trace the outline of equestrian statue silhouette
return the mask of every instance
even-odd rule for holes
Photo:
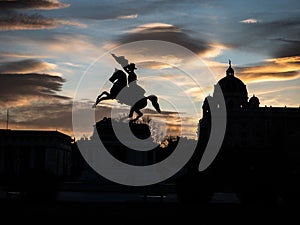
[[[128,75],[128,79],[126,74],[121,70],[116,69],[112,76],[108,80],[113,83],[113,85],[109,92],[103,91],[97,98],[93,108],[103,100],[107,100],[116,99],[119,103],[124,104],[131,106],[130,112],[128,117],[132,118],[135,111],[137,115],[136,119],[131,119],[131,123],[137,121],[144,114],[140,110],[147,106],[147,100],[150,100],[153,106],[159,114],[161,112],[160,107],[158,103],[158,99],[156,95],[145,96],[145,91],[142,87],[137,84],[137,76],[134,71],[136,68],[134,63],[128,64],[128,60],[123,56],[118,57],[112,54],[115,60],[121,65]]]

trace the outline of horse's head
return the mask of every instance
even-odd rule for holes
[[[126,81],[127,83],[127,78],[125,73],[121,70],[116,70],[113,74],[109,79],[109,82],[110,80],[113,84],[116,80],[119,80],[123,82]]]

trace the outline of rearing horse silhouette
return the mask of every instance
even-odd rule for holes
[[[120,103],[129,105],[131,107],[129,115],[129,118],[133,117],[134,112],[136,112],[138,116],[134,119],[130,120],[133,122],[137,121],[144,114],[140,110],[147,106],[147,100],[150,100],[153,106],[159,114],[161,112],[160,107],[158,103],[158,98],[154,95],[144,96],[145,90],[135,83],[136,81],[131,82],[127,87],[127,77],[125,73],[121,70],[116,70],[113,74],[109,79],[113,84],[112,89],[111,87],[110,92],[104,91],[98,96],[94,105],[93,104],[93,108],[95,108],[97,104],[104,100],[116,99]]]

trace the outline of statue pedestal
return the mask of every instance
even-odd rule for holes
[[[152,145],[156,145],[151,137],[150,129],[148,124],[127,123],[115,121],[112,121],[111,118],[105,118],[102,120],[97,122],[94,128],[94,132],[92,138],[92,140],[99,137],[105,148],[117,159],[125,163],[138,166],[143,166],[148,165],[154,163],[155,159],[155,154],[153,150],[145,151],[140,151],[132,149],[128,147],[131,139],[129,137],[133,135],[138,139],[145,140],[145,141],[150,141]],[[128,131],[121,134],[123,141],[119,140],[118,136],[116,134],[115,130],[122,131]],[[130,131],[127,130],[129,125]],[[128,135],[128,141],[126,137],[126,136]],[[146,140],[145,139],[150,139]]]

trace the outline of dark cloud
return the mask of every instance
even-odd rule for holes
[[[299,39],[300,33],[300,17],[289,19],[275,21],[259,24],[259,30],[263,38],[268,38],[270,45],[267,46],[270,52],[272,57],[276,58],[296,56],[300,56],[300,43]]]
[[[204,7],[208,5],[208,4],[212,4],[213,0],[181,1],[183,0],[157,0],[151,1],[129,0],[123,0],[107,1],[104,0],[100,1],[94,1],[93,4],[86,4],[86,1],[77,2],[70,7],[64,10],[64,15],[71,17],[98,20],[117,19],[127,15],[140,15],[145,16],[156,14],[167,13],[169,14],[178,11],[178,6],[190,9],[196,6]]]
[[[298,40],[294,40],[283,38],[277,38],[273,40],[277,41],[289,44],[295,44],[300,45],[300,41]]]
[[[47,18],[41,15],[37,14],[30,15],[11,12],[9,13],[4,14],[6,15],[0,15],[0,31],[17,30],[34,30],[49,29],[53,29],[57,27],[62,25],[79,26],[84,27],[84,25],[79,23],[68,21],[49,18]]]
[[[291,39],[285,38],[278,38],[273,40],[277,43],[277,48],[274,49],[276,50],[273,50],[273,56],[276,58],[289,57],[296,56],[300,56],[300,40]],[[299,31],[299,35],[300,37],[300,33]]]
[[[0,3],[0,8],[3,9],[9,10],[22,9],[35,9],[44,10],[55,9],[64,8],[69,6],[69,4],[66,4],[59,1],[43,0],[1,0]]]
[[[5,109],[9,108],[10,112],[10,127],[13,129],[60,129],[67,132],[71,131],[71,116],[72,102],[69,97],[60,95],[57,93],[60,91],[65,80],[58,76],[53,76],[46,74],[41,74],[32,73],[28,74],[0,74],[0,109]]]
[[[72,125],[72,117],[73,103],[72,99],[66,96],[58,95],[65,80],[58,76],[53,76],[46,74],[0,74],[0,123],[0,127],[5,125],[4,117],[5,118],[6,109],[9,109],[10,118],[9,123],[9,127],[12,129],[57,129],[73,136]],[[76,108],[76,115],[84,117],[88,111],[90,115],[94,110],[91,108],[92,104],[91,102],[85,102]],[[110,117],[112,108],[100,105],[97,109],[95,113],[96,118]],[[82,135],[91,127],[87,127],[84,122],[82,128]]]
[[[53,0],[54,1],[40,0],[42,1],[36,0],[28,0],[0,1],[0,9],[1,7],[0,16],[0,31],[19,30],[31,30],[52,29],[62,25],[79,26],[84,27],[84,25],[79,23],[69,21],[54,19],[56,18],[47,18],[37,13],[33,14],[26,14],[18,12],[25,9],[44,10],[49,10],[63,8],[67,7],[70,5]]]
[[[53,76],[46,74],[38,74],[33,73],[29,74],[0,74],[0,93],[1,97],[0,102],[0,106],[3,106],[7,104],[17,104],[20,102],[25,101],[29,103],[32,101],[40,100],[40,101],[63,100],[70,99],[67,97],[58,95],[57,92],[61,90],[62,84],[64,81],[64,79],[58,76]]]
[[[77,1],[76,4],[72,4],[72,7],[64,9],[64,14],[66,17],[77,18],[89,19],[96,20],[104,20],[121,18],[123,16],[131,15],[135,15],[140,13],[144,14],[146,9],[148,9],[148,6],[152,6],[146,1],[126,1],[122,0],[118,1],[108,1],[102,0],[104,1],[95,1],[91,4],[88,4],[84,1]]]
[[[229,32],[235,32],[230,35],[229,33],[224,35],[224,39],[230,38],[229,42],[233,44],[237,48],[242,48],[242,49],[254,52],[260,52],[270,56],[274,58],[282,57],[286,57],[300,55],[299,46],[300,48],[300,43],[299,39],[300,33],[300,16],[296,17],[278,20],[270,21],[260,21],[256,23],[248,24],[238,24],[234,30],[230,29],[226,30]]]
[[[56,67],[54,64],[52,64],[37,60],[33,59],[26,59],[24,60],[8,62],[0,62],[0,74],[11,73],[26,73],[29,71],[31,72],[36,71],[40,71],[52,69]]]
[[[156,40],[165,41],[177,44],[186,48],[196,53],[203,53],[211,49],[210,43],[203,40],[193,38],[187,34],[179,28],[171,25],[169,26],[158,25],[156,26],[142,26],[138,28],[132,32],[126,34],[120,37],[117,41],[122,44],[136,41],[149,40]]]
[[[16,13],[10,13],[0,17],[0,29],[1,31],[14,30],[33,30],[46,29],[50,29],[54,28],[58,26],[57,21],[54,19],[49,19],[37,14],[31,15],[22,14]]]

